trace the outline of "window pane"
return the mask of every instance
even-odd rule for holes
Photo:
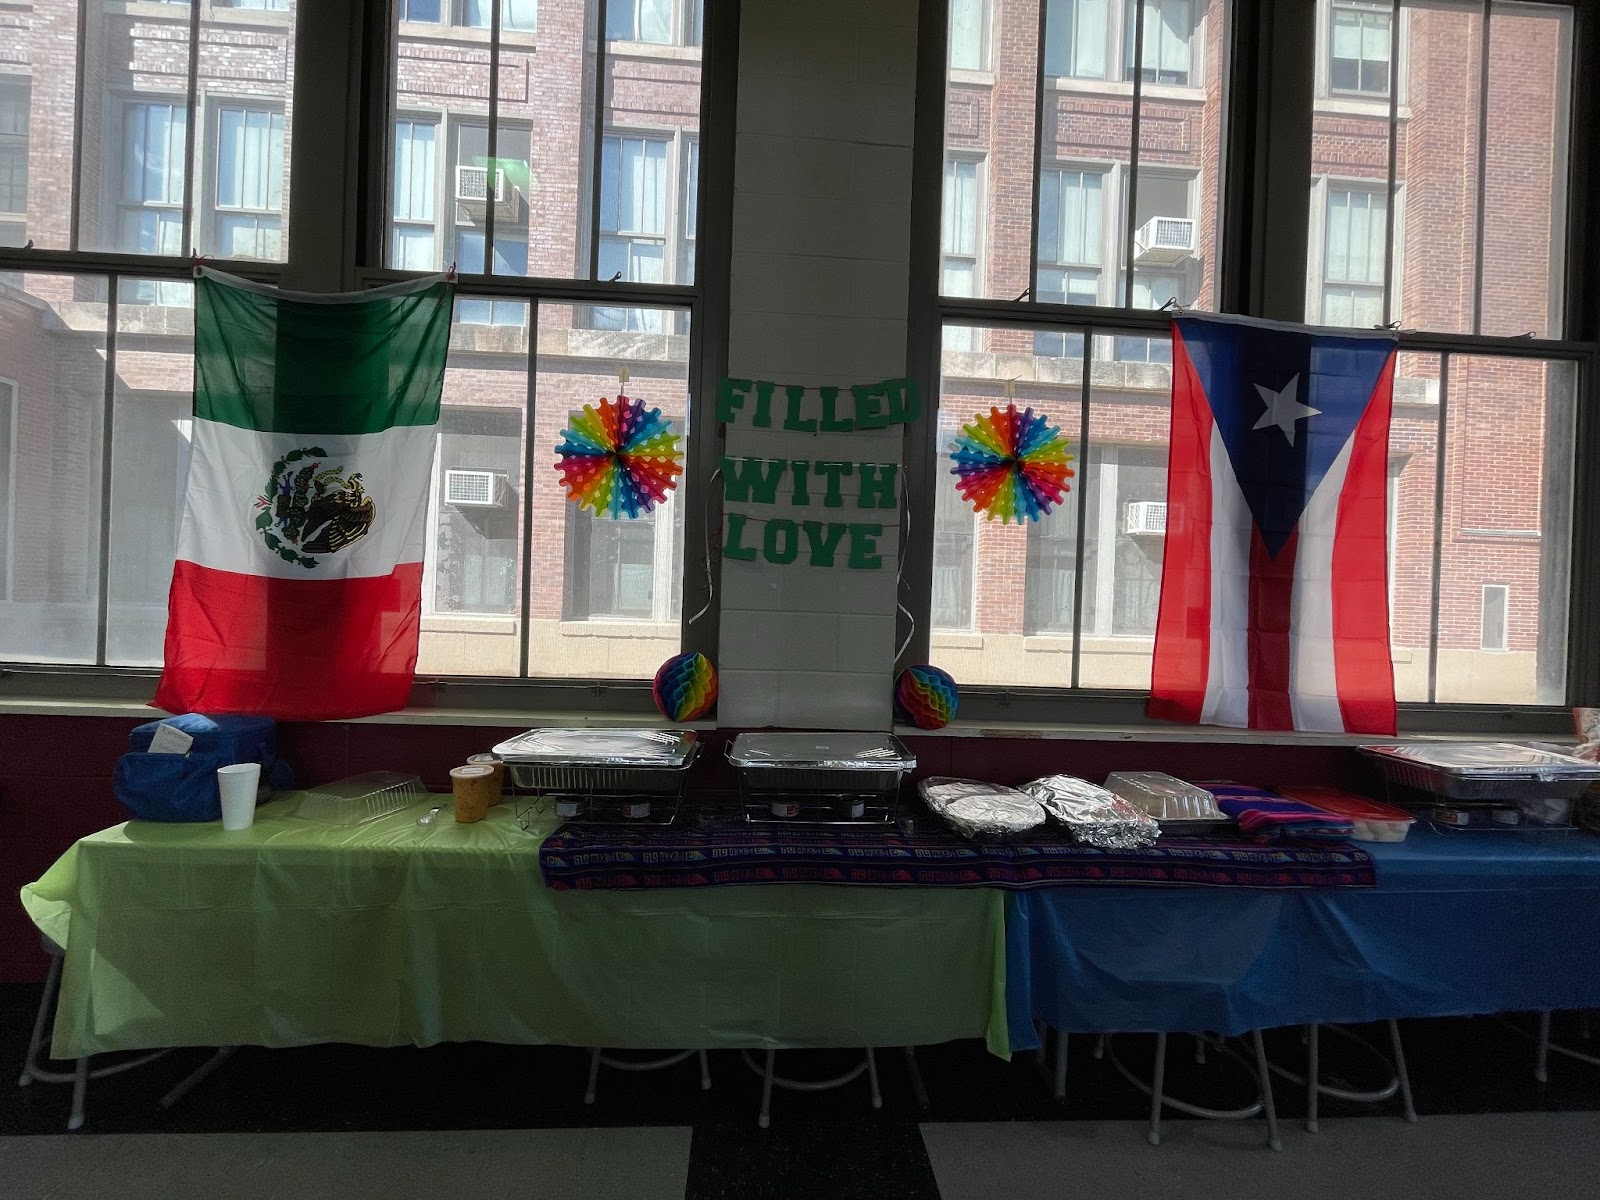
[[[439,435],[430,491],[424,564],[423,605],[418,674],[514,676],[520,672],[521,600],[525,425],[528,359],[528,304],[518,301],[476,301],[459,296],[445,375]],[[504,322],[466,323],[464,313],[473,303],[506,313]]]
[[[976,295],[1011,300],[1033,286],[1042,301],[1052,289],[1016,258],[1032,233],[1034,200],[1024,185],[1037,186],[1038,238],[1032,258],[1046,269],[1060,265],[1098,269],[1102,283],[1095,302],[1120,307],[1129,302],[1126,263],[1131,250],[1139,267],[1183,277],[1178,298],[1191,308],[1214,306],[1218,195],[1223,166],[1220,139],[1227,7],[1223,0],[1148,0],[1112,5],[1102,0],[1046,0],[1043,59],[1045,92],[1037,129],[1033,117],[1037,6],[1021,0],[997,7],[993,19],[994,84],[949,80],[946,127],[946,154],[985,155],[989,168],[983,174],[985,249]],[[1140,79],[1156,85],[1141,94],[1139,165],[1134,169],[1132,90],[1122,82],[1132,76],[1136,22],[1141,12],[1146,26]],[[1174,86],[1192,87],[1192,95],[1171,91]]]
[[[596,128],[593,35],[586,36],[585,7],[549,8],[531,37],[537,15],[532,0],[502,0],[494,161],[489,163],[488,96],[492,49],[482,31],[463,27],[489,16],[487,0],[454,10],[466,18],[457,25],[418,25],[416,8],[396,28],[393,163],[396,178],[390,229],[429,224],[441,258],[423,268],[400,257],[427,243],[420,228],[390,238],[392,266],[432,270],[446,265],[460,229],[486,236],[492,213],[496,246],[488,265],[496,273],[562,278],[590,277]],[[644,47],[606,56],[606,111],[600,114],[602,126],[618,116],[669,149],[640,172],[659,171],[668,190],[654,211],[639,211],[668,242],[663,254],[672,274],[688,271],[693,258],[681,229],[692,210],[686,200],[687,140],[698,133],[700,61],[676,48],[646,62],[654,52]],[[626,40],[637,41],[641,14],[654,37],[665,14],[667,43],[679,38],[682,6],[651,1],[643,6],[611,3],[601,10],[615,24],[627,18]],[[413,136],[407,124],[425,120],[434,131]]]
[[[932,599],[931,662],[951,672],[960,683],[1005,686],[1070,686],[1078,476],[1073,479],[1062,508],[1037,523],[1007,524],[978,515],[960,494],[951,471],[950,447],[963,428],[994,409],[1006,409],[1006,381],[1014,375],[1014,404],[1044,415],[1068,440],[1073,470],[1079,471],[1081,361],[1034,356],[1034,339],[1065,336],[1030,328],[945,326],[946,340],[958,333],[971,340],[972,351],[944,350],[938,414],[938,460],[934,477],[934,589]]]
[[[193,407],[193,297],[189,281],[129,281],[118,307],[117,377],[113,418],[106,659],[112,665],[159,666],[162,660],[168,598],[190,455]]]
[[[1445,518],[1440,566],[1438,701],[1564,704],[1569,549],[1571,529],[1575,370],[1570,363],[1459,356],[1450,359],[1446,460]],[[1486,652],[1483,645],[1483,594],[1486,583],[1508,585],[1504,652]]]
[[[1567,6],[1494,2],[1490,5],[1488,91],[1481,90],[1485,35],[1482,5],[1468,0],[1424,0],[1403,4],[1398,38],[1388,26],[1387,6],[1331,5],[1321,0],[1323,19],[1331,22],[1329,76],[1318,97],[1313,126],[1313,185],[1329,194],[1329,226],[1320,242],[1314,228],[1308,263],[1308,315],[1316,320],[1324,280],[1377,281],[1382,259],[1372,255],[1393,220],[1395,253],[1385,321],[1399,320],[1403,327],[1454,333],[1560,336],[1568,197],[1569,105],[1567,84],[1572,68],[1571,10]],[[1390,75],[1398,82],[1394,205],[1336,218],[1331,203],[1338,189],[1384,197],[1390,171],[1388,97]],[[1373,104],[1352,105],[1338,93],[1351,91],[1374,98]],[[1349,311],[1347,297],[1332,302],[1336,311]],[[1338,257],[1347,250],[1358,254],[1353,264]],[[1482,212],[1479,201],[1480,159],[1483,176]]]
[[[1506,3],[1493,6],[1489,71],[1489,124],[1485,141],[1484,274],[1480,331],[1485,334],[1555,336],[1561,333],[1562,276],[1565,269],[1564,226],[1567,215],[1567,158],[1572,11],[1566,7]]]
[[[12,396],[11,455],[4,469],[6,488],[0,499],[6,505],[8,601],[0,628],[0,659],[91,664],[95,658],[100,568],[101,454],[106,375],[107,309],[104,280],[29,273],[20,277],[20,289],[32,301],[0,307],[0,373],[10,386],[0,392]]]
[[[648,516],[631,520],[592,516],[567,499],[555,467],[557,447],[573,411],[619,393],[619,367],[627,366],[630,377],[622,392],[662,411],[686,451],[688,428],[688,336],[659,330],[686,328],[686,313],[643,310],[642,324],[654,331],[642,334],[592,329],[582,306],[543,303],[540,312],[533,499],[534,559],[530,660],[532,673],[545,676],[647,678],[678,648],[683,571],[699,574],[704,568],[697,553],[685,555],[682,534],[684,504],[702,502],[681,484]]]
[[[95,18],[87,28],[85,111],[82,146],[76,148],[83,190],[78,197],[81,249],[182,256],[193,246],[213,256],[284,260],[290,190],[287,118],[294,67],[294,4],[262,1],[201,11],[199,46],[191,46],[189,5],[91,5]],[[60,64],[61,70],[35,70],[30,115],[30,171],[58,211],[51,217],[39,212],[43,245],[64,245],[72,208],[60,200],[72,190],[75,105],[64,92],[72,87],[73,60],[61,61],[52,29],[72,22],[64,13],[40,14],[77,5],[36,5],[29,38],[35,65]],[[220,211],[247,209],[276,215],[245,237]],[[209,100],[201,117],[188,93],[191,52]],[[187,246],[183,233],[186,198],[191,226]],[[194,164],[185,161],[191,137]]]
[[[1428,702],[1434,565],[1433,556],[1441,363],[1438,355],[1408,352],[1398,355],[1389,451],[1388,538],[1391,650],[1398,701]]]

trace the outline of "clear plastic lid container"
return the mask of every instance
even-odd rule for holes
[[[797,733],[742,733],[736,736],[728,752],[729,761],[737,767],[833,770],[912,770],[916,765],[916,758],[897,737],[888,734],[801,732]]]
[[[1225,822],[1229,819],[1219,809],[1212,794],[1200,787],[1161,772],[1115,772],[1107,777],[1105,785],[1108,790],[1128,801],[1161,822]]]
[[[693,754],[697,736],[693,731],[642,729],[558,729],[533,729],[494,747],[492,752],[508,764],[531,764],[581,766],[674,768],[687,765]]]
[[[426,796],[427,791],[420,776],[394,771],[380,770],[351,777],[305,790],[300,794],[294,815],[307,819],[335,825],[354,825],[377,819],[405,808]]]

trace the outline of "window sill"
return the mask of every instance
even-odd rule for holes
[[[1389,103],[1387,99],[1369,100],[1343,96],[1320,96],[1315,101],[1314,112],[1323,114],[1381,118],[1387,120],[1389,113]],[[1407,120],[1410,116],[1409,106],[1402,104],[1397,107],[1396,120]]]
[[[986,644],[983,635],[969,632],[935,630],[931,635],[931,648],[936,649],[982,650]]]
[[[952,85],[963,85],[993,88],[996,83],[996,76],[992,71],[971,69],[950,68],[948,74],[948,82]]]
[[[637,640],[643,638],[676,637],[677,623],[648,620],[629,621],[625,620],[607,621],[565,621],[560,624],[559,631],[562,637]]]
[[[1059,75],[1046,81],[1046,90],[1081,95],[1132,98],[1133,86],[1131,82],[1111,80],[1082,79]],[[1140,100],[1170,100],[1204,105],[1208,97],[1204,85],[1182,85],[1145,83],[1140,86]]]
[[[422,615],[421,633],[461,633],[514,636],[518,633],[518,619],[510,616],[498,616],[491,614],[463,614],[430,613]]]
[[[1468,730],[1443,733],[1401,732],[1395,739],[1361,735],[1236,729],[1210,726],[1190,726],[1155,722],[1145,725],[1038,724],[1020,721],[958,721],[939,730],[928,730],[906,725],[895,725],[894,732],[902,737],[1001,738],[1062,741],[1131,742],[1169,742],[1301,746],[1357,746],[1388,742],[1448,742],[1506,740],[1509,735],[1503,730]],[[1565,744],[1576,740],[1570,736],[1540,736],[1540,740]]]
[[[618,40],[607,40],[606,55],[613,58],[630,58],[656,60],[671,60],[698,63],[703,59],[702,47],[667,43]]]

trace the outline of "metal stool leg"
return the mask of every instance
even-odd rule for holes
[[[1160,1127],[1162,1112],[1167,1034],[1162,1032],[1157,1034],[1152,1093],[1152,1100],[1148,1136],[1149,1143],[1153,1146],[1159,1146],[1161,1138]]]
[[[160,1101],[160,1108],[169,1109],[175,1105],[194,1088],[211,1075],[233,1056],[238,1047],[218,1047],[210,1058],[171,1089]]]
[[[1261,1031],[1257,1029],[1252,1034],[1261,1091],[1263,1107],[1268,1129],[1268,1146],[1274,1151],[1282,1151],[1282,1144],[1278,1131],[1270,1074]]]
[[[770,1126],[770,1106],[775,1064],[775,1048],[769,1047],[766,1052],[765,1067],[763,1078],[761,1107],[758,1119],[758,1126],[764,1129]]]
[[[89,1057],[76,1059],[72,1098],[72,1106],[67,1127],[69,1131],[81,1129],[85,1122],[86,1087],[89,1076]]]
[[[585,1104],[591,1105],[595,1103],[597,1091],[597,1082],[602,1052],[601,1048],[597,1047],[592,1050],[584,1099]]]
[[[33,1070],[44,1041],[46,1027],[51,1013],[62,970],[63,956],[51,955],[50,964],[18,1086],[28,1086],[33,1080]]]
[[[1394,1064],[1403,1106],[1403,1113],[1406,1120],[1411,1123],[1416,1123],[1418,1119],[1414,1106],[1411,1088],[1399,1029],[1396,1019],[1390,1019],[1388,1023],[1394,1057]]]
[[[874,1052],[871,1047],[867,1047],[865,1051],[872,1107],[876,1109],[882,1109],[882,1099]]]
[[[702,1090],[708,1090],[712,1087],[707,1052],[703,1049],[698,1052],[698,1058],[701,1074],[701,1084]]]
[[[915,1054],[914,1047],[906,1046],[903,1050],[906,1067],[915,1100],[920,1111],[926,1112],[930,1107],[930,1102]]]
[[[1194,1060],[1197,1065],[1205,1066],[1207,1059],[1207,1055],[1206,1040],[1204,1035],[1195,1035]]]
[[[1068,1065],[1068,1049],[1069,1035],[1064,1031],[1058,1031],[1054,1067],[1053,1094],[1055,1099],[1062,1100],[1066,1097],[1066,1080]]]
[[[1542,1084],[1548,1082],[1548,1060],[1550,1044],[1550,1034],[1552,1014],[1549,1010],[1540,1012],[1534,1073],[1535,1080]]]
[[[1102,1033],[1097,1035],[1092,1054],[1093,1058],[1098,1061],[1103,1059],[1105,1053],[1107,1038],[1106,1034]]]
[[[1320,1027],[1313,1023],[1309,1028],[1307,1044],[1307,1109],[1306,1128],[1308,1132],[1317,1133],[1319,1126],[1318,1118],[1319,1086],[1320,1077],[1319,1068],[1319,1037]]]

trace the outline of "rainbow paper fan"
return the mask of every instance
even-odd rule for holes
[[[570,414],[570,421],[556,450],[558,470],[569,499],[598,516],[630,519],[646,513],[665,500],[681,475],[683,454],[677,447],[679,437],[658,409],[646,409],[644,401],[620,395]]]
[[[1030,408],[1019,412],[1012,403],[1003,412],[995,407],[965,427],[950,448],[957,489],[976,511],[985,513],[988,520],[1012,521],[1037,520],[1065,498],[1073,474],[1065,436]]]

